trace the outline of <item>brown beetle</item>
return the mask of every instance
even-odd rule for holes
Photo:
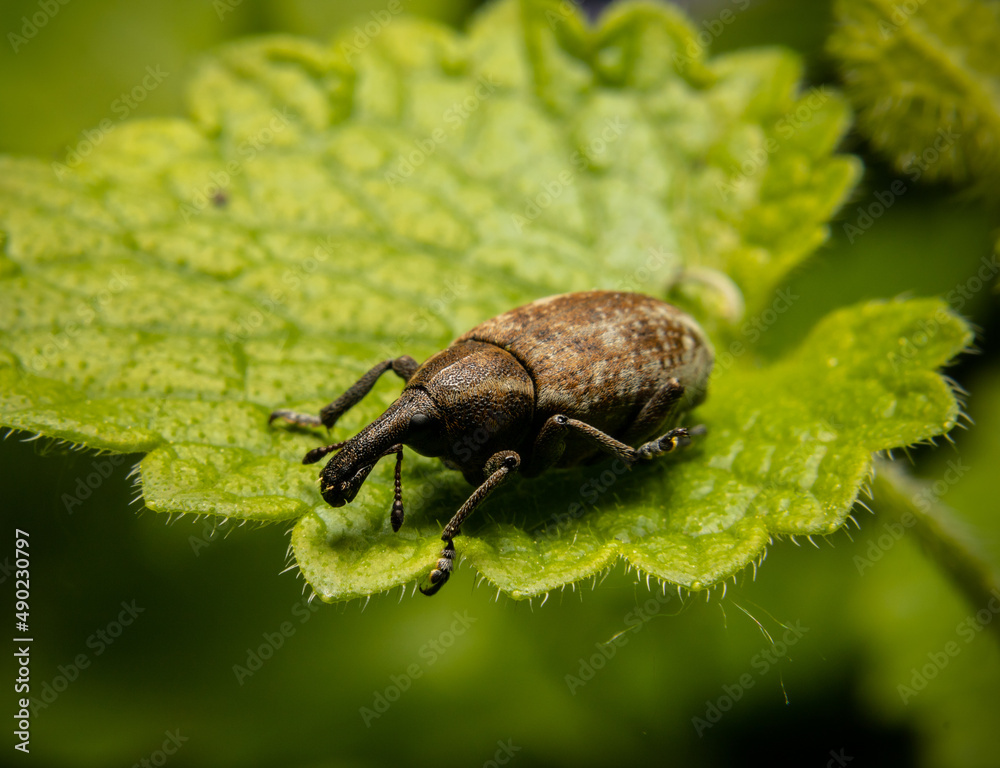
[[[321,473],[321,495],[334,508],[352,501],[376,463],[385,456],[396,454],[394,501],[390,517],[394,532],[402,526],[401,469],[403,444],[422,455],[440,458],[447,467],[459,470],[476,489],[445,527],[441,536],[445,546],[421,591],[433,595],[449,578],[455,554],[453,540],[464,521],[489,494],[517,470],[530,478],[548,469],[573,466],[610,452],[630,465],[673,450],[704,429],[676,426],[684,414],[704,399],[714,356],[711,346],[695,320],[672,305],[637,293],[593,291],[552,296],[512,310],[479,325],[420,365],[408,355],[379,363],[316,417],[285,410],[270,415],[298,425],[332,428],[340,416],[364,397],[381,375],[390,369],[407,382],[402,394],[380,417],[349,440],[314,449],[302,459],[307,465],[338,449]]]

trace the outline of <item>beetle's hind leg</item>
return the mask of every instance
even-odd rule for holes
[[[558,413],[546,421],[535,441],[529,463],[525,470],[526,476],[534,476],[555,465],[563,454],[567,435],[571,433],[592,443],[606,453],[616,456],[630,466],[642,460],[647,460],[690,444],[690,436],[702,434],[706,431],[704,426],[675,428],[656,439],[645,443],[635,448],[582,421]]]
[[[647,435],[655,425],[675,423],[682,405],[685,388],[675,379],[670,379],[664,386],[660,388],[641,410],[635,421],[622,438],[627,443],[633,443],[638,437]],[[656,439],[646,442],[635,449],[632,461],[651,459],[689,445],[691,436],[703,434],[707,431],[703,425],[688,428],[678,427],[670,430]]]
[[[657,425],[667,424],[672,426],[676,423],[676,419],[683,400],[685,389],[676,378],[671,378],[661,387],[654,394],[645,404],[631,424],[622,436],[622,441],[627,444],[632,445],[638,440],[647,437],[654,430]]]
[[[683,448],[691,443],[691,436],[705,434],[707,430],[702,424],[691,428],[682,427],[673,429],[657,439],[645,443],[635,450],[636,460],[648,460],[673,451],[678,448]]]
[[[448,581],[454,566],[455,549],[452,539],[459,535],[462,523],[487,497],[494,490],[511,476],[520,467],[520,457],[515,451],[499,451],[488,460],[484,468],[486,479],[472,494],[444,528],[441,537],[445,544],[434,567],[420,588],[421,593],[429,596],[434,594]]]

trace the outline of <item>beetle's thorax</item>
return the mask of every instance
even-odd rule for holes
[[[443,443],[435,452],[422,450],[423,446],[409,440],[403,440],[421,453],[440,457],[450,466],[473,476],[480,472],[487,459],[500,450],[512,450],[518,448],[526,436],[534,414],[535,386],[529,374],[513,355],[496,345],[472,341],[456,344],[430,357],[409,380],[404,395],[414,391],[425,391],[436,407]]]

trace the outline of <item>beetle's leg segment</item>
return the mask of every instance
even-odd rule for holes
[[[647,460],[671,451],[677,447],[687,445],[691,434],[702,434],[705,430],[703,426],[688,429],[683,427],[673,429],[657,439],[648,442],[636,449],[581,421],[559,414],[549,418],[543,426],[534,444],[530,469],[531,475],[535,475],[555,464],[563,453],[566,434],[571,431],[595,444],[602,450],[618,457],[630,466],[640,460]]]
[[[452,570],[455,551],[452,539],[459,535],[461,526],[465,520],[494,490],[511,476],[520,466],[520,457],[515,451],[499,451],[488,460],[484,468],[486,479],[471,495],[444,528],[441,537],[445,544],[435,567],[419,590],[426,595],[434,595],[448,579]]]
[[[309,451],[302,459],[302,464],[306,465],[314,463],[318,461],[325,456],[343,447],[347,441],[344,441],[332,444],[315,448]]]
[[[447,541],[459,535],[461,526],[464,521],[488,496],[496,488],[510,477],[512,473],[520,467],[521,460],[518,454],[513,451],[506,450],[497,452],[486,463],[484,469],[486,479],[470,496],[445,527],[441,536],[442,540]]]
[[[632,424],[622,436],[622,441],[630,445],[650,433],[656,425],[667,423],[672,425],[676,421],[669,421],[675,415],[686,389],[673,377],[658,390],[654,394],[645,404]]]
[[[279,417],[289,423],[309,427],[317,427],[324,426],[329,429],[333,427],[340,416],[360,401],[371,389],[380,376],[390,369],[405,381],[409,380],[420,365],[412,357],[405,355],[398,358],[382,361],[371,369],[339,397],[320,410],[319,417],[287,410],[273,411],[269,418],[269,424]]]
[[[420,586],[420,590],[424,595],[431,596],[437,593],[442,586],[447,582],[453,569],[453,563],[455,555],[455,549],[452,540],[447,540],[445,547],[441,552],[434,569],[430,573],[424,583]]]
[[[531,461],[530,476],[534,476],[554,465],[564,453],[566,434],[572,432],[596,444],[601,450],[619,457],[630,465],[636,461],[635,450],[626,444],[613,438],[602,431],[586,423],[561,414],[557,414],[547,419],[534,443]]]

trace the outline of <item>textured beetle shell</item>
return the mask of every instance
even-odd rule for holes
[[[535,385],[534,435],[548,417],[559,413],[583,421],[619,439],[630,430],[643,406],[673,378],[686,388],[683,401],[665,422],[653,424],[632,438],[637,441],[659,436],[678,416],[703,401],[714,353],[702,330],[690,316],[675,307],[645,295],[610,291],[593,291],[553,296],[510,310],[473,328],[454,342],[480,341],[499,346],[520,361]],[[591,445],[569,441],[559,466],[572,465],[597,453]]]

